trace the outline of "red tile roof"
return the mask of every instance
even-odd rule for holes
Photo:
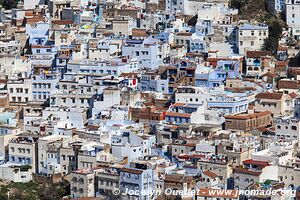
[[[190,176],[186,176],[181,174],[167,174],[165,177],[165,182],[169,182],[184,183],[190,183],[193,179],[194,178]]]
[[[177,107],[181,107],[185,105],[185,103],[175,103],[171,106]]]
[[[265,167],[270,165],[269,164],[268,162],[255,160],[249,159],[251,160],[247,160],[243,161],[243,164],[249,164],[254,165],[261,166]]]
[[[71,20],[52,20],[52,24],[61,25],[73,24],[73,21]]]
[[[259,112],[252,114],[244,114],[246,113],[242,114],[230,115],[225,116],[225,119],[239,119],[244,120],[248,119],[257,118],[263,116],[269,115],[272,113],[269,111],[262,111],[264,112]]]
[[[190,118],[191,114],[185,113],[172,112],[168,112],[167,111],[166,116],[175,117],[179,117]]]
[[[279,46],[277,49],[277,50],[282,51],[287,51],[288,49],[288,47],[284,46]]]
[[[132,36],[137,37],[147,37],[148,35],[148,34],[145,29],[132,29]]]
[[[246,174],[254,176],[259,176],[263,173],[259,171],[254,171],[239,167],[237,168],[236,168],[232,171],[235,173]]]
[[[142,174],[143,172],[143,170],[130,168],[122,168],[121,171],[122,172],[136,174]]]
[[[247,51],[246,56],[248,58],[259,58],[265,56],[270,56],[271,54],[271,52],[269,51]]]
[[[283,93],[277,93],[273,92],[275,93],[266,92],[262,92],[258,94],[254,97],[257,99],[281,99],[283,95]]]
[[[292,80],[279,80],[278,85],[278,89],[298,89],[299,87],[298,81]]]
[[[289,96],[293,99],[297,97],[298,95],[294,92],[290,93]]]
[[[284,68],[288,66],[288,62],[286,61],[278,61],[275,63],[275,67],[279,67]]]
[[[264,77],[267,76],[272,78],[276,77],[276,74],[269,72],[268,72],[264,74],[260,77]]]
[[[190,32],[180,32],[175,35],[179,36],[190,36],[193,34]]]
[[[202,173],[207,176],[211,178],[215,178],[219,176],[213,172],[209,171],[203,171]]]

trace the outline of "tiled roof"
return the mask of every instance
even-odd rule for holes
[[[132,36],[137,37],[147,37],[148,35],[145,29],[133,29],[132,32]]]
[[[213,172],[209,171],[203,171],[202,173],[207,176],[211,178],[215,178],[219,176]]]
[[[257,99],[281,99],[283,95],[283,93],[277,93],[273,92],[275,93],[263,92],[258,94],[254,97]]]
[[[194,178],[190,176],[186,176],[181,174],[169,174],[165,176],[165,182],[169,182],[184,183],[191,182],[193,179]]]
[[[260,77],[267,77],[265,76],[269,77],[274,78],[276,77],[276,74],[269,72],[268,72],[264,74]]]
[[[263,173],[259,171],[253,171],[248,169],[237,167],[239,168],[235,168],[234,171],[233,169],[234,173],[246,174],[255,176],[259,176]]]
[[[265,112],[260,112],[252,114],[245,114],[229,115],[225,116],[225,119],[239,119],[243,120],[250,119],[263,116],[268,115],[272,114],[271,113],[270,111],[263,111]]]
[[[135,174],[142,174],[143,172],[143,170],[131,168],[122,168],[121,171],[122,172],[130,173]]]
[[[177,107],[181,107],[185,105],[185,103],[175,103],[171,106]]]
[[[298,95],[294,92],[290,93],[289,96],[293,99],[297,97]]]
[[[288,49],[288,47],[284,46],[280,46],[276,49],[279,51],[287,51]]]
[[[248,58],[259,58],[265,56],[270,56],[271,54],[271,52],[269,51],[247,51],[246,56]]]
[[[275,67],[279,67],[282,68],[280,67],[284,68],[288,66],[288,62],[286,61],[278,61],[275,63]]]
[[[167,111],[166,116],[175,117],[181,117],[188,118],[192,115],[191,114],[185,113],[172,112],[168,112]]]
[[[298,81],[292,80],[279,80],[278,85],[278,89],[298,89],[299,87]]]
[[[269,164],[268,162],[255,160],[250,159],[248,160],[243,161],[243,164],[249,164],[254,165],[261,166],[265,167],[270,165]]]
[[[175,35],[179,36],[190,36],[193,34],[190,32],[180,32]]]
[[[52,20],[52,24],[60,25],[64,25],[71,24],[74,22],[71,20]]]

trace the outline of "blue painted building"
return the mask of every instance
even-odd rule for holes
[[[243,94],[238,94],[236,93],[232,94],[228,93],[224,92],[226,93],[220,93],[212,95],[210,99],[208,101],[208,107],[215,110],[218,110],[221,114],[225,115],[238,113],[245,112],[247,111],[249,103],[248,98]]]
[[[239,77],[240,62],[233,60],[221,60],[217,62],[217,66],[213,69],[213,68],[206,73],[198,74],[196,72],[195,79],[195,85],[198,87],[210,87],[208,88],[218,87],[221,85],[223,85],[226,78],[235,78]]]
[[[167,123],[173,123],[178,124],[187,123],[191,123],[191,115],[192,113],[197,111],[198,107],[202,105],[198,104],[190,104],[180,103],[176,103],[172,105],[171,105],[168,112],[166,112],[166,117],[165,119]]]

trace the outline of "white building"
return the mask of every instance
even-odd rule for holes
[[[9,96],[9,102],[25,103],[28,101],[32,101],[33,100],[32,95],[32,80],[30,79],[19,79],[17,80],[12,80],[8,81],[7,85]]]
[[[278,117],[274,119],[275,127],[275,132],[276,136],[292,140],[295,140],[300,139],[300,134],[299,136],[300,130],[299,132],[300,124],[300,120],[296,118],[292,117]]]
[[[24,165],[28,165],[32,167],[32,171],[35,172],[37,171],[37,164],[38,166],[37,159],[37,146],[36,142],[39,138],[27,137],[18,137],[16,138],[11,140],[8,145],[9,161],[11,163]]]
[[[139,191],[139,194],[132,194],[134,195],[127,194],[123,197],[126,199],[146,200],[150,200],[152,198],[147,194],[146,194],[141,191],[152,191],[154,188],[154,183],[153,178],[154,180],[154,174],[152,169],[140,169],[129,167],[123,167],[120,172],[120,187],[121,193],[125,193],[126,189],[131,188],[137,191]]]
[[[125,56],[129,58],[133,58],[138,60],[138,64],[139,68],[147,68],[154,69],[158,68],[158,65],[163,63],[162,62],[163,58],[161,54],[162,49],[161,46],[156,39],[150,38],[148,38],[143,41],[144,40],[127,40],[125,44],[122,47],[122,56]]]
[[[263,47],[265,39],[267,39],[269,34],[268,26],[264,24],[253,25],[251,24],[244,24],[237,27],[237,44],[239,52],[239,54],[244,55],[245,55],[246,51],[253,50],[251,51],[257,50],[261,50]]]
[[[44,110],[43,111],[43,119],[49,119],[54,120],[56,119],[65,121],[70,123],[72,127],[73,126],[74,126],[78,128],[83,128],[85,123],[87,122],[87,109],[81,108],[72,108],[60,107],[62,108],[56,107],[49,107]]]
[[[127,73],[139,70],[139,66],[140,66],[136,60],[137,59],[131,59],[123,58],[121,59],[115,59],[96,61],[85,61],[73,60],[68,63],[67,68],[68,72],[75,73],[83,74],[104,75],[108,75],[119,76],[123,73]]]
[[[17,182],[21,182],[23,183],[28,182],[32,180],[32,174],[33,172],[31,167],[29,166],[23,166],[19,164],[5,163],[7,164],[0,165],[0,178],[3,179],[10,181]]]
[[[81,169],[71,173],[70,188],[71,186],[71,197],[73,198],[90,197],[94,197],[95,195],[95,174],[97,170],[87,169]]]
[[[66,136],[50,135],[52,136],[47,136],[39,139],[38,144],[37,143],[38,149],[37,159],[38,165],[38,169],[37,173],[41,175],[44,175],[49,176],[60,172],[60,166],[59,162],[60,158],[58,152],[60,146],[64,139],[66,139]]]
[[[289,27],[291,35],[292,36],[296,39],[300,40],[300,1],[298,0],[287,0],[286,3],[286,20],[287,24]]]

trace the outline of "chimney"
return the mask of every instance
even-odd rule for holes
[[[124,158],[121,162],[121,164],[126,165],[124,164],[128,164],[128,157],[124,157]]]
[[[254,114],[255,112],[255,106],[253,105],[249,105],[248,108],[248,114]]]
[[[110,153],[110,148],[111,150],[110,146],[111,145],[105,144],[104,147],[104,152],[106,153]]]

